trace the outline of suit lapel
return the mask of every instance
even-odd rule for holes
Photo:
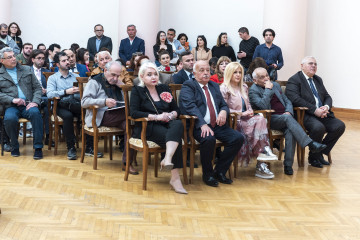
[[[201,87],[200,88],[200,84],[195,80],[193,80],[196,87],[200,93],[202,99],[205,105],[207,105],[206,98]]]
[[[217,99],[218,100],[216,97],[217,95],[216,96],[216,91],[215,87],[211,84],[208,84],[209,88],[209,92],[210,91],[214,101],[215,106],[214,106],[216,109],[218,113],[219,111],[218,105],[219,106]]]
[[[307,80],[302,72],[302,71],[299,72],[301,83],[302,86],[305,86],[305,88],[307,91],[309,95],[313,97],[313,93],[309,85],[308,80]]]

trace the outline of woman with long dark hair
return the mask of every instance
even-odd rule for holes
[[[236,61],[236,58],[235,53],[232,47],[228,44],[227,37],[227,33],[223,32],[218,36],[217,43],[212,49],[212,55],[219,58],[223,56],[227,56],[228,57],[232,60],[230,61]]]
[[[212,57],[212,52],[207,46],[207,41],[204,35],[199,35],[197,38],[197,44],[196,48],[192,49],[191,52],[193,54],[194,58],[195,61],[202,60],[209,61]]]
[[[160,49],[164,49],[169,52],[171,60],[173,57],[173,52],[172,45],[168,44],[166,40],[166,33],[163,31],[159,31],[157,34],[156,40],[156,44],[153,47],[153,51],[156,65],[159,66],[161,65],[159,61],[159,56],[158,51],[159,53]]]

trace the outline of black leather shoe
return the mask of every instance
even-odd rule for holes
[[[320,160],[319,158],[319,162],[323,165],[329,165],[331,164],[322,157],[324,156],[321,156]]]
[[[217,180],[213,177],[212,176],[208,177],[204,177],[203,175],[203,179],[204,183],[208,185],[208,186],[217,187],[219,184]]]
[[[216,179],[220,182],[226,184],[231,184],[233,181],[225,176],[224,174],[220,173],[215,173],[214,175],[215,179]]]
[[[284,166],[284,173],[287,175],[293,175],[293,168],[290,166]]]
[[[323,166],[320,162],[319,160],[310,160],[309,158],[309,165],[310,165],[317,168],[323,168]]]
[[[314,153],[318,153],[325,149],[327,146],[324,144],[319,143],[314,141],[313,141],[308,144],[308,145],[310,152]]]
[[[186,166],[189,167],[190,167],[190,160],[187,160],[186,162]],[[194,162],[194,168],[198,168],[198,164]]]

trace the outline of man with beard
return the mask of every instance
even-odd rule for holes
[[[257,56],[263,58],[268,66],[268,73],[270,77],[271,80],[277,80],[277,70],[279,70],[283,67],[284,63],[281,48],[272,43],[274,42],[275,34],[274,30],[270,29],[266,29],[263,31],[263,35],[265,42],[265,43],[257,46],[256,48],[252,59],[254,60]]]
[[[76,56],[73,50],[71,49],[64,49],[63,52],[65,52],[68,57],[69,61],[70,67],[69,71],[73,73],[78,72],[80,77],[87,77],[86,72],[88,72],[88,71],[85,65],[77,63],[76,60]],[[58,72],[58,68],[57,66],[54,70],[54,72]]]
[[[24,65],[24,64],[28,64],[29,62],[29,58],[33,50],[33,45],[30,43],[25,43],[23,46],[22,53],[18,54],[16,58],[16,60],[20,63]]]
[[[193,72],[194,58],[191,52],[185,52],[181,54],[180,55],[180,66],[182,66],[182,70],[181,70],[176,74],[173,76],[173,80],[175,84],[182,84],[187,80],[193,80],[194,77]]]
[[[76,160],[77,158],[75,144],[75,138],[73,122],[75,116],[80,120],[81,118],[81,106],[80,101],[79,88],[74,86],[73,83],[78,81],[75,78],[80,76],[69,71],[70,67],[69,58],[65,52],[60,52],[55,55],[54,60],[59,70],[59,71],[49,77],[48,81],[47,90],[47,97],[50,98],[59,97],[61,98],[58,105],[57,110],[57,115],[63,119],[63,130],[66,141],[68,151],[67,156],[69,160]],[[86,141],[86,145],[85,156],[93,156],[93,137],[87,136]],[[104,155],[102,153],[98,153],[98,157],[100,158]]]
[[[43,122],[41,114],[38,107],[41,101],[41,88],[37,79],[28,66],[23,66],[17,62],[12,48],[6,47],[0,50],[0,59],[2,66],[0,69],[0,102],[4,104],[5,106],[4,124],[6,132],[10,139],[11,145],[11,156],[16,157],[20,156],[18,137],[18,124],[19,118],[25,118],[30,120],[33,128],[34,137],[33,146],[35,150],[33,158],[36,160],[44,158],[42,152],[43,144],[42,140],[43,134]]]
[[[5,44],[13,49],[14,54],[16,54],[16,55],[20,53],[20,49],[17,45],[15,41],[10,37],[12,36],[8,36],[8,27],[5,23],[1,23],[3,24],[0,24],[0,41],[1,41]]]

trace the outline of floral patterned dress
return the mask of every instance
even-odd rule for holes
[[[237,120],[237,130],[244,134],[245,140],[243,145],[238,154],[238,159],[241,166],[247,166],[249,163],[252,157],[257,157],[259,153],[263,151],[265,146],[269,146],[268,137],[267,120],[261,115],[255,115],[251,117],[247,116],[241,117]],[[228,105],[230,112],[243,112],[243,104],[244,102],[247,110],[252,110],[249,100],[248,95],[248,86],[244,83],[243,87],[245,90],[247,96],[243,97],[239,91],[235,91],[235,95],[232,94],[226,85],[222,84],[220,87],[220,90],[223,96],[225,101]]]

